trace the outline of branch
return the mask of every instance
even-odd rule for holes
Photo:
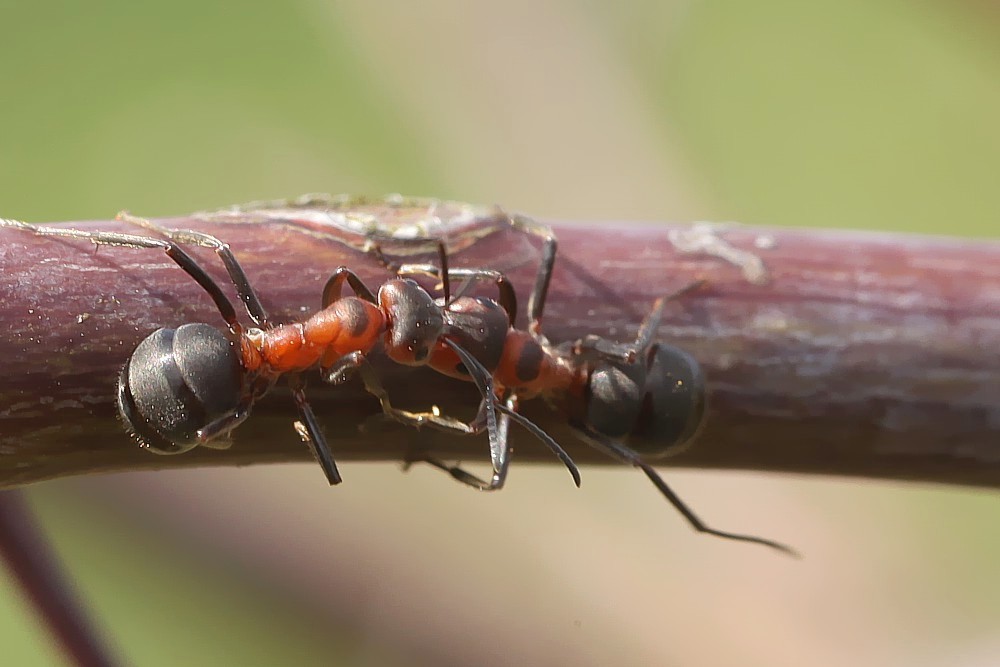
[[[670,460],[675,465],[849,475],[1000,486],[1000,242],[899,235],[696,225],[639,226],[608,222],[599,226],[555,225],[560,247],[544,321],[547,334],[557,342],[592,333],[628,340],[654,299],[700,277],[709,284],[673,305],[658,336],[691,351],[704,366],[711,394],[706,428],[694,447]],[[89,472],[306,460],[310,456],[291,428],[295,406],[282,386],[257,403],[228,451],[200,449],[177,457],[154,456],[131,445],[117,418],[113,399],[118,371],[138,342],[156,328],[194,321],[222,324],[207,295],[159,251],[93,247],[89,242],[36,236],[0,227],[0,357],[5,363],[0,405],[0,487]],[[380,285],[389,275],[363,248],[365,234],[446,235],[453,265],[489,267],[508,272],[525,303],[538,261],[538,240],[511,227],[493,210],[438,205],[431,219],[426,208],[376,207],[378,218],[347,218],[312,200],[299,208],[161,220],[162,225],[206,231],[230,243],[273,315],[290,319],[317,309],[324,280],[340,264],[350,265],[369,285]],[[340,460],[399,460],[415,446],[444,457],[481,460],[487,453],[486,441],[371,420],[379,405],[355,383],[334,389],[315,380],[307,391]],[[470,384],[375,359],[396,405],[425,410],[431,402],[460,417],[473,414],[478,394]],[[525,404],[525,414],[553,435],[580,462],[608,462],[575,440],[560,415],[536,400]],[[410,261],[435,261],[426,243],[386,241],[386,253]],[[555,461],[540,445],[512,429],[517,461]],[[192,251],[222,283],[226,281],[219,259],[198,247]],[[136,232],[120,223],[105,221],[72,226]]]
[[[36,611],[67,657],[76,665],[90,667],[109,667],[120,663],[107,642],[97,630],[54,551],[41,531],[30,508],[17,491],[0,492],[0,554],[8,570],[19,582],[25,595],[29,597]]]

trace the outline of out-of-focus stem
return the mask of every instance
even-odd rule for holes
[[[544,317],[545,332],[556,342],[594,333],[627,341],[655,298],[702,277],[709,284],[671,305],[659,338],[692,351],[705,368],[711,398],[706,427],[696,446],[668,461],[676,465],[847,475],[1000,486],[1000,242],[836,231],[606,223],[589,226],[558,223],[559,254]],[[154,250],[96,248],[84,241],[37,237],[19,230],[0,228],[0,360],[0,487],[86,472],[304,460],[310,456],[290,426],[296,412],[289,394],[280,388],[258,403],[249,422],[236,431],[231,450],[200,450],[176,457],[154,456],[133,446],[117,420],[113,399],[117,373],[137,343],[154,329],[194,321],[222,324],[206,295],[164,255]],[[175,218],[162,224],[210,232],[231,244],[276,320],[297,318],[318,308],[323,284],[335,267],[346,263],[374,288],[390,274],[359,248],[365,237],[322,225],[322,209],[306,208],[270,220]],[[315,378],[307,390],[339,460],[398,460],[416,446],[440,455],[468,460],[486,457],[487,441],[372,421],[379,405],[357,385],[329,388]],[[508,272],[525,304],[538,260],[538,239],[508,226],[477,220],[449,240],[452,265],[496,268]],[[473,385],[426,372],[377,361],[396,405],[426,410],[432,402],[451,414],[473,414],[478,397]],[[559,414],[540,402],[526,402],[524,412],[554,436],[581,462],[608,462],[575,440]],[[517,462],[555,460],[542,447],[512,428]],[[193,251],[221,282],[226,280],[220,261],[210,250]],[[116,222],[87,222],[72,226],[136,232]],[[433,251],[403,259],[435,261]]]
[[[108,667],[119,664],[94,628],[71,583],[64,573],[56,555],[39,530],[30,509],[17,491],[8,490],[0,493],[0,552],[9,572],[16,577],[38,613],[65,653],[77,667]]]

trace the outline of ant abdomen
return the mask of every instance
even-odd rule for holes
[[[644,403],[643,398],[647,369],[640,360],[635,363],[609,362],[597,366],[591,373],[588,386],[589,396],[587,407],[586,421],[593,429],[610,438],[619,439],[628,436],[635,426]]]
[[[118,392],[118,404],[121,415],[129,429],[144,448],[159,454],[173,454],[185,452],[200,444],[199,431],[210,423],[236,411],[242,395],[242,368],[237,350],[229,338],[219,330],[204,323],[191,323],[172,329],[160,329],[152,333],[138,345],[120,374]]]
[[[631,363],[607,362],[594,369],[590,376],[587,421],[590,427],[609,438],[628,440],[629,447],[647,458],[658,458],[677,451],[694,438],[704,418],[705,406],[705,383],[700,367],[695,359],[679,348],[663,345],[654,345],[644,358]]]
[[[629,443],[632,448],[649,458],[656,458],[675,453],[693,441],[704,421],[706,402],[706,393],[704,376],[699,364],[690,354],[678,348],[665,345],[656,345],[649,352],[644,395],[640,412],[634,428],[629,435]]]

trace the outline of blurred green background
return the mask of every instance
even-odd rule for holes
[[[558,219],[735,220],[752,223],[1000,236],[1000,14],[992,3],[883,0],[798,3],[777,0],[697,2],[342,2],[226,3],[179,0],[169,3],[0,3],[0,215],[37,221],[107,218],[123,207],[151,217],[312,191],[421,194],[491,203]],[[561,470],[519,467],[503,495],[476,495],[425,470],[402,476],[393,465],[348,465],[351,483],[331,493],[307,466],[109,476],[39,485],[29,495],[92,605],[132,664],[699,664],[781,665],[994,664],[1000,655],[1000,543],[996,494],[968,490],[739,474],[674,473],[678,491],[712,523],[790,541],[808,555],[802,563],[692,535],[632,470],[589,470],[583,491],[567,493]],[[11,665],[54,665],[58,656],[9,581],[0,600],[0,642]]]

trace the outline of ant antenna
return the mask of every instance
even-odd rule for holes
[[[711,528],[701,521],[668,485],[654,468],[642,460],[638,453],[627,447],[582,424],[574,423],[572,425],[582,437],[596,448],[611,457],[640,469],[645,474],[661,493],[689,523],[696,531],[726,539],[759,544],[782,552],[796,558],[801,558],[800,554],[792,547],[776,541],[760,537],[723,531]]]
[[[501,461],[504,468],[507,464],[509,449],[505,440],[502,444],[496,434],[496,412],[499,411],[508,416],[534,435],[560,459],[568,469],[577,487],[582,483],[578,468],[562,447],[550,436],[535,424],[515,411],[496,402],[495,390],[492,377],[484,366],[470,353],[450,339],[444,337],[443,341],[456,352],[482,394],[487,423],[487,429],[490,439],[491,458],[495,461]],[[501,470],[494,469],[497,474]]]

